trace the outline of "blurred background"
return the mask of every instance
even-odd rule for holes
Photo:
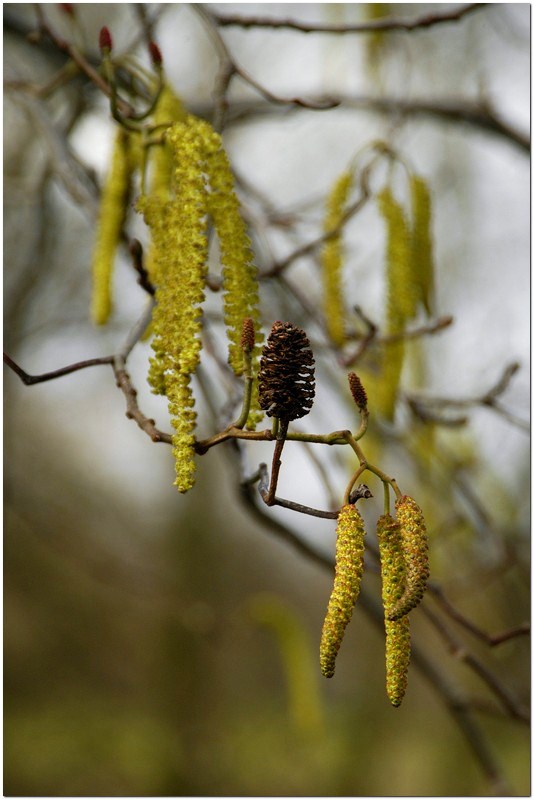
[[[240,495],[238,465],[230,442],[199,458],[197,486],[184,497],[175,492],[171,448],[151,442],[127,417],[110,366],[99,366],[27,388],[5,368],[4,791],[7,795],[448,795],[529,794],[529,638],[515,635],[495,647],[450,617],[431,595],[413,616],[414,660],[402,708],[391,708],[384,687],[384,635],[376,615],[381,583],[370,555],[363,581],[364,598],[347,631],[333,681],[320,677],[317,648],[331,585],[331,571],[280,539],[269,520],[287,527],[325,560],[333,556],[335,523],[274,507],[261,519]],[[529,619],[529,185],[530,7],[526,4],[489,5],[459,20],[409,32],[340,35],[239,27],[218,28],[235,62],[278,98],[343,98],[339,107],[324,111],[268,101],[241,79],[232,81],[224,140],[235,171],[260,271],[320,234],[328,190],[361,148],[378,139],[391,143],[432,188],[436,274],[436,316],[453,315],[453,325],[415,341],[394,425],[376,418],[365,441],[371,457],[423,506],[430,525],[432,579],[476,630],[498,635]],[[119,255],[115,279],[117,312],[105,329],[90,324],[90,265],[100,185],[108,165],[115,128],[105,98],[81,76],[43,98],[38,92],[66,61],[49,39],[33,45],[26,36],[38,25],[32,4],[4,4],[4,349],[29,373],[42,373],[82,359],[116,352],[146,305],[126,252]],[[106,24],[114,37],[114,52],[134,52],[148,66],[143,32],[148,27],[161,48],[169,81],[188,109],[211,120],[221,50],[212,29],[194,7],[183,4],[84,4],[42,4],[48,23],[98,64],[98,30]],[[301,429],[320,433],[358,425],[343,383],[346,373],[325,340],[317,252],[293,262],[282,281],[261,282],[264,332],[279,318],[305,327],[317,358],[317,400]],[[374,202],[367,205],[346,225],[345,299],[380,325],[384,315],[384,230]],[[324,509],[333,494],[338,503],[354,465],[342,447],[309,451],[292,442],[285,448],[279,494]],[[409,19],[459,8],[450,4],[274,4],[208,4],[208,12],[348,25],[391,14]],[[137,345],[127,363],[144,412],[169,431],[166,401],[151,394],[145,378],[150,344]],[[454,427],[411,414],[408,393],[470,401],[447,409],[445,417],[467,417]],[[227,384],[207,351],[201,365],[216,414],[228,403]],[[207,302],[206,329],[215,352],[226,350],[218,294]],[[498,399],[504,414],[479,401],[515,362],[520,367]],[[247,473],[271,458],[272,445],[249,443],[245,453]],[[368,479],[375,496],[363,510],[370,534],[381,509],[381,486]],[[197,400],[200,438],[216,430],[208,402]],[[442,104],[458,114],[418,113],[417,107]],[[147,237],[134,214],[127,231]]]

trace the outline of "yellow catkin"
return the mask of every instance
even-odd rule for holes
[[[131,135],[119,128],[115,140],[110,169],[105,183],[103,187],[96,234],[96,241],[93,253],[92,264],[93,287],[91,309],[91,316],[94,324],[101,325],[106,323],[112,311],[112,291],[111,287],[114,261],[127,211],[130,188],[130,182],[135,162],[131,153]]]
[[[243,320],[249,317],[254,321],[256,333],[255,351],[259,352],[259,342],[262,338],[258,333],[261,328],[258,309],[259,299],[258,292],[257,269],[254,263],[251,246],[234,187],[234,181],[228,157],[222,146],[221,138],[213,132],[207,163],[208,177],[211,190],[208,200],[209,211],[214,223],[219,241],[222,266],[224,315],[229,341],[229,355],[228,360],[237,376],[243,373],[243,360],[240,342]]]
[[[243,356],[241,348],[241,335],[243,320],[248,317],[253,320],[256,332],[256,341],[251,356],[253,375],[257,376],[263,338],[259,310],[259,291],[257,269],[254,263],[251,245],[235,191],[233,175],[228,157],[223,147],[221,137],[211,129],[206,135],[207,154],[206,167],[211,192],[208,197],[208,207],[219,241],[223,283],[223,310],[229,345],[228,361],[237,376],[243,373]],[[252,394],[247,427],[252,430],[264,415],[259,406],[257,384],[255,380]]]
[[[391,621],[386,618],[403,595],[405,586],[405,565],[400,526],[397,520],[387,514],[380,517],[377,523],[377,536],[380,554],[382,585],[382,597],[385,615],[386,651],[386,691],[392,705],[398,707],[401,703],[406,690],[408,669],[410,658],[410,624],[407,616],[397,621]]]
[[[421,509],[411,497],[405,495],[396,502],[396,513],[401,532],[401,538],[406,570],[406,584],[403,594],[388,612],[387,617],[391,620],[398,620],[406,615],[419,604],[424,594],[429,575],[428,543],[425,522]]]
[[[411,259],[411,243],[409,226],[402,207],[395,199],[389,187],[385,187],[378,196],[379,210],[386,224],[386,334],[400,334],[404,331],[406,322],[414,316],[417,296],[412,278]],[[381,413],[388,419],[393,419],[405,352],[404,342],[401,338],[385,347],[383,357],[383,371],[378,406]]]
[[[336,559],[334,583],[323,626],[320,647],[320,665],[322,674],[330,679],[334,674],[336,657],[342,641],[346,627],[350,621],[355,603],[359,594],[363,568],[364,537],[365,531],[362,518],[356,506],[349,503],[341,509],[338,519],[336,534]]]
[[[193,126],[177,123],[167,130],[166,138],[174,158],[173,184],[174,196],[166,202],[156,196],[142,199],[138,205],[151,229],[156,262],[155,273],[159,280],[156,290],[156,304],[153,315],[154,337],[152,344],[154,355],[150,362],[149,380],[155,392],[167,394],[174,432],[172,440],[176,464],[176,486],[182,493],[191,488],[194,482],[194,431],[196,416],[193,408],[194,402],[190,387],[190,377],[198,365],[200,354],[201,304],[204,298],[207,257],[206,189],[203,171],[203,143]]]
[[[419,298],[425,309],[427,315],[431,315],[433,307],[434,273],[433,250],[431,230],[432,214],[431,195],[426,181],[418,175],[412,175],[410,179],[410,189],[412,213],[412,254],[414,278],[417,284],[419,292]]]
[[[371,33],[367,36],[367,43],[366,58],[369,69],[373,77],[377,77],[379,65],[387,38],[382,31],[378,30]],[[375,21],[387,16],[391,13],[391,6],[387,3],[365,3],[363,7],[367,21]]]
[[[322,265],[324,308],[325,319],[328,333],[333,343],[339,346],[343,344],[345,337],[345,313],[342,286],[343,250],[342,233],[339,231],[326,241],[322,253]],[[352,171],[346,171],[336,181],[327,200],[324,227],[324,232],[329,233],[339,228],[352,186],[353,176]]]
[[[173,154],[168,141],[164,140],[162,144],[153,146],[151,154],[149,194],[167,199],[170,195],[173,169]],[[152,123],[156,128],[156,134],[160,134],[164,131],[166,126],[176,122],[184,122],[186,118],[186,112],[180,100],[175,94],[170,86],[165,85],[162,90],[152,118]]]

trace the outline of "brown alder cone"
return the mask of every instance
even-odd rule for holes
[[[314,360],[309,341],[304,331],[291,323],[278,321],[274,324],[262,352],[259,375],[259,406],[270,416],[276,417],[287,422],[305,416],[311,409],[315,393]]]

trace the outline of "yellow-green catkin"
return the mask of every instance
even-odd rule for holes
[[[432,211],[431,194],[425,179],[417,175],[412,175],[410,179],[410,188],[412,215],[412,254],[414,278],[418,287],[421,302],[425,309],[427,315],[431,315],[433,308],[434,277],[433,246],[431,233]]]
[[[287,687],[288,711],[297,733],[306,738],[310,738],[322,733],[324,725],[322,701],[315,661],[315,657],[307,633],[305,625],[299,614],[275,595],[263,594],[254,595],[250,607],[251,615],[257,623],[272,631],[278,644]]]
[[[92,262],[93,289],[92,293],[91,316],[94,324],[101,325],[106,323],[112,311],[112,283],[113,267],[125,218],[127,213],[131,178],[135,163],[131,153],[131,134],[119,128],[115,139],[110,169],[103,187]]]
[[[367,36],[367,43],[366,58],[369,69],[373,77],[377,77],[381,57],[384,49],[384,45],[387,40],[387,36],[382,31],[378,30],[371,33]],[[375,21],[387,16],[391,13],[391,6],[387,3],[364,3],[363,6],[367,21]]]
[[[150,171],[149,194],[166,199],[170,196],[173,167],[173,153],[168,142],[165,137],[162,143],[153,146],[150,161]],[[162,134],[169,125],[176,122],[184,122],[187,115],[183,105],[170,86],[166,84],[162,90],[152,117],[152,124],[155,128],[155,135]]]
[[[404,554],[406,582],[403,594],[388,612],[387,617],[391,620],[398,620],[406,615],[419,604],[424,594],[429,575],[428,542],[425,521],[421,510],[417,503],[410,497],[406,495],[396,502],[396,513],[401,533],[402,549]]]
[[[211,129],[207,137],[207,154],[206,167],[211,191],[208,197],[208,207],[219,241],[223,283],[223,310],[229,345],[228,361],[236,375],[242,375],[244,366],[241,345],[241,335],[243,319],[252,318],[256,333],[256,341],[251,356],[253,375],[257,375],[260,354],[263,340],[259,310],[259,291],[257,269],[254,263],[252,250],[245,223],[241,215],[239,202],[235,192],[233,175],[228,157],[222,145],[221,137]],[[251,401],[247,428],[253,428],[264,417],[259,406],[257,384],[255,380]]]
[[[386,225],[386,290],[387,294],[386,305],[386,334],[391,335],[403,334],[407,320],[411,319],[415,314],[417,294],[412,278],[411,257],[411,239],[407,218],[401,205],[396,201],[390,188],[386,187],[378,194],[378,207]],[[381,413],[391,421],[394,417],[396,402],[405,353],[404,341],[400,338],[385,347],[383,358],[383,369],[380,394],[378,398],[378,406]]]
[[[229,363],[236,374],[241,375],[243,371],[243,360],[240,342],[243,320],[252,317],[257,333],[260,329],[257,269],[253,260],[253,255],[245,224],[240,212],[240,205],[234,189],[234,181],[228,157],[222,146],[222,142],[218,134],[212,133],[212,146],[207,159],[208,178],[211,190],[208,200],[209,209],[219,241],[222,266],[224,315],[229,341]],[[260,342],[256,341],[256,352]]]
[[[322,674],[329,678],[334,675],[336,658],[347,626],[351,618],[354,606],[360,591],[360,585],[363,572],[363,559],[365,530],[362,517],[354,504],[346,504],[341,510],[338,518],[336,534],[336,559],[334,583],[323,626],[320,647],[320,665]]]
[[[382,585],[382,597],[385,615],[386,651],[386,689],[388,697],[393,706],[399,707],[406,692],[408,668],[411,654],[410,641],[410,625],[408,616],[392,622],[387,617],[403,595],[405,587],[405,565],[400,525],[391,515],[385,514],[377,520],[377,536],[380,554]]]
[[[322,253],[322,266],[324,309],[324,313],[328,334],[333,343],[340,346],[344,343],[345,335],[345,312],[342,287],[343,253],[342,233],[339,229],[346,207],[352,186],[353,176],[352,171],[346,171],[336,181],[327,200],[324,227],[324,233],[337,232],[325,241]]]
[[[191,488],[194,482],[194,432],[196,415],[193,409],[194,402],[190,386],[190,378],[198,365],[200,354],[201,304],[204,298],[207,257],[207,223],[206,190],[203,168],[204,144],[194,125],[176,123],[167,130],[166,139],[174,155],[173,195],[167,202],[156,196],[141,199],[138,206],[151,230],[155,257],[155,273],[159,282],[156,287],[156,304],[153,317],[155,335],[152,344],[154,355],[150,362],[149,379],[154,392],[167,394],[174,433],[172,438],[173,450],[176,461],[176,486],[182,493]]]

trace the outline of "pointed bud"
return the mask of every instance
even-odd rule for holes
[[[150,57],[153,65],[157,68],[161,67],[163,60],[160,48],[154,41],[150,41],[148,46],[149,50]]]
[[[99,47],[102,55],[107,55],[111,52],[113,44],[112,43],[112,38],[109,30],[107,26],[103,26],[100,31],[99,36]]]
[[[67,15],[73,17],[75,16],[75,12],[74,5],[70,3],[59,3],[58,6],[61,11]]]
[[[352,396],[358,408],[362,411],[367,408],[367,397],[366,392],[359,378],[356,373],[352,372],[348,374],[349,385]]]

